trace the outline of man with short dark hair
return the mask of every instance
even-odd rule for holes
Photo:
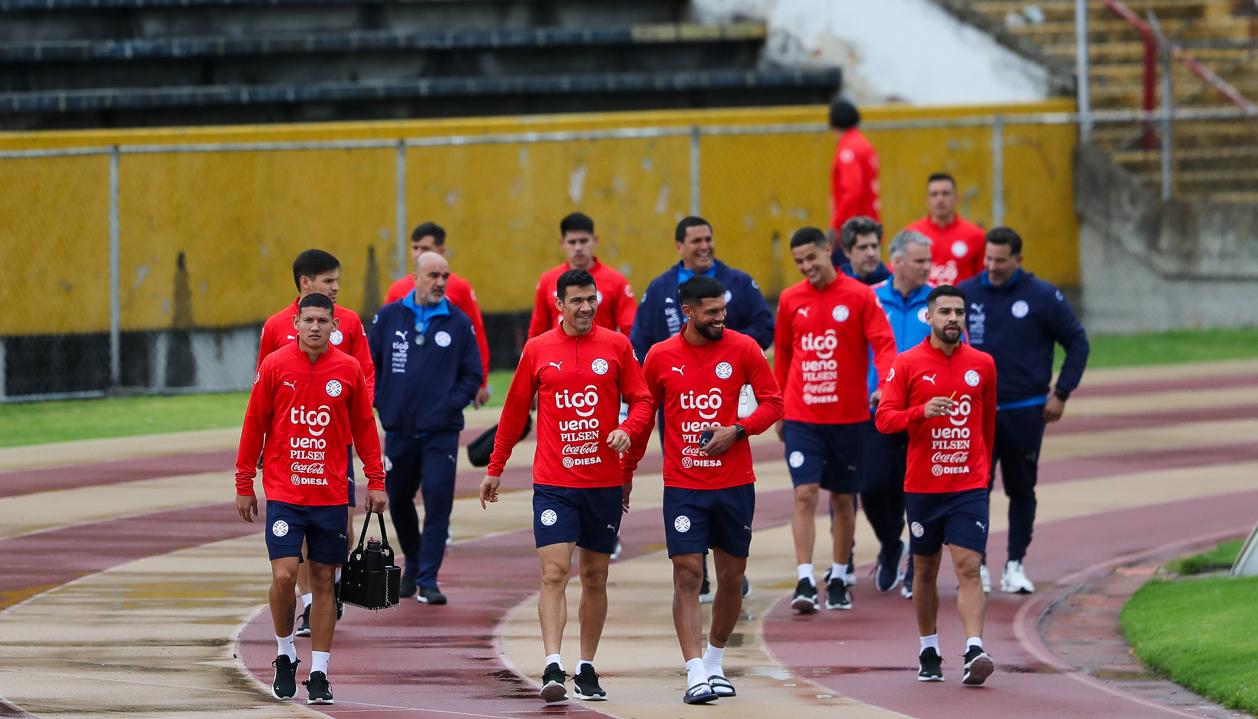
[[[832,564],[826,575],[826,608],[846,610],[852,607],[848,586],[856,579],[848,574],[855,522],[855,495],[859,490],[863,426],[869,419],[870,398],[866,382],[871,352],[878,379],[884,378],[895,355],[894,336],[871,288],[839,273],[831,262],[832,243],[819,228],[806,227],[796,231],[790,241],[791,253],[804,279],[780,294],[776,324],[774,371],[784,396],[784,421],[779,424],[779,437],[783,439],[795,496],[792,526],[798,577],[791,607],[800,613],[812,613],[819,607],[812,561],[815,539],[815,513],[820,489],[828,490],[833,513]]]
[[[915,570],[913,599],[919,633],[919,682],[943,682],[937,623],[939,601],[937,583],[943,544],[948,544],[958,585],[957,607],[967,634],[963,664],[963,685],[980,686],[994,670],[994,660],[984,651],[982,636],[986,600],[978,573],[988,536],[988,456],[995,432],[997,368],[989,355],[964,344],[965,298],[956,287],[940,285],[927,297],[927,317],[932,334],[917,346],[897,356],[883,384],[884,390],[876,412],[877,429],[886,433],[909,433],[904,488]]]
[[[437,576],[443,560],[454,496],[459,435],[464,426],[463,408],[470,403],[482,381],[480,358],[472,325],[467,316],[445,297],[450,270],[445,258],[430,251],[416,258],[415,289],[398,302],[383,306],[375,318],[369,336],[379,389],[374,400],[385,432],[386,484],[392,508],[391,516],[405,561],[399,596],[414,596],[421,604],[444,605],[448,599],[440,590]],[[425,511],[421,535],[414,499],[420,490]]]
[[[1000,589],[1007,593],[1033,593],[1034,587],[1023,566],[1032,535],[1037,503],[1035,494],[1039,456],[1045,425],[1061,418],[1066,402],[1081,380],[1090,349],[1086,333],[1059,288],[1021,269],[1023,241],[1017,232],[1005,226],[987,232],[985,247],[986,272],[961,284],[968,306],[968,334],[971,345],[993,355],[999,377],[991,482],[998,464],[1005,493],[1009,499],[1007,559],[1002,574]],[[1066,355],[1052,392],[1050,388],[1055,346],[1061,344]]]
[[[308,704],[333,704],[333,697],[327,675],[336,616],[334,579],[348,552],[347,478],[344,469],[350,462],[348,447],[357,446],[368,481],[366,508],[381,513],[387,506],[378,437],[366,380],[360,364],[347,354],[330,350],[330,336],[339,330],[331,298],[313,291],[302,298],[290,326],[298,338],[265,357],[258,368],[245,416],[236,461],[236,507],[243,521],[253,522],[259,511],[253,485],[258,456],[265,457],[263,484],[267,502],[265,537],[272,569],[270,607],[278,648],[272,692],[277,699],[288,700],[296,694],[297,657],[294,641],[294,591],[299,563],[308,564],[313,602],[310,608],[312,663],[307,682]]]
[[[860,115],[856,107],[846,100],[838,99],[830,105],[829,126],[838,133],[838,139],[831,169],[830,198],[831,219],[830,226],[837,234],[848,219],[857,216],[864,216],[880,222],[879,180],[879,164],[877,152],[859,129]]]
[[[532,471],[534,534],[542,574],[538,610],[545,654],[541,696],[548,704],[567,698],[566,679],[560,652],[566,617],[566,588],[570,577],[574,548],[578,548],[581,589],[580,610],[580,655],[574,680],[576,697],[595,701],[607,699],[593,664],[607,612],[606,585],[610,556],[615,548],[622,512],[627,511],[632,484],[626,483],[619,456],[632,446],[625,426],[643,426],[650,420],[650,398],[628,338],[596,323],[599,293],[592,273],[574,268],[559,275],[550,293],[562,318],[558,325],[527,341],[504,402],[492,456],[479,490],[482,507],[496,501],[504,467],[525,426],[534,396],[538,397],[537,442]],[[621,398],[629,404],[628,417],[623,424],[619,422]]]
[[[528,333],[530,339],[557,327],[562,315],[553,290],[559,277],[569,270],[586,270],[594,279],[598,287],[597,310],[594,321],[597,325],[628,335],[633,327],[636,305],[633,293],[628,281],[621,273],[599,261],[595,253],[599,243],[593,220],[583,213],[575,212],[564,217],[560,223],[560,244],[567,256],[566,262],[542,273],[535,292],[535,302]]]
[[[931,280],[932,284],[948,284],[956,286],[983,271],[984,235],[982,228],[962,218],[957,212],[958,197],[955,179],[947,173],[937,172],[930,175],[927,182],[927,215],[911,224],[906,229],[921,233],[932,240],[932,266]]]
[[[839,245],[832,254],[832,261],[841,272],[868,285],[875,285],[884,281],[892,275],[882,260],[882,247],[883,229],[882,225],[869,217],[857,216],[845,222],[839,234]]]
[[[484,405],[490,397],[488,382],[490,361],[489,347],[482,313],[474,290],[468,280],[450,271],[444,298],[468,316],[474,329],[482,367],[482,383],[473,402],[475,408]],[[426,252],[433,252],[445,257],[447,252],[446,230],[434,222],[426,221],[415,227],[411,235],[411,262],[413,267],[419,256]],[[409,295],[415,288],[414,273],[408,273],[394,282],[386,293],[385,304],[395,302]]]
[[[746,438],[767,431],[782,415],[781,394],[759,344],[748,336],[725,328],[727,290],[717,279],[699,274],[680,285],[678,299],[686,319],[682,332],[651,347],[642,369],[654,407],[662,411],[664,501],[663,506],[668,553],[673,565],[674,597],[672,614],[688,677],[683,701],[693,705],[737,695],[722,666],[726,644],[739,617],[755,502],[752,455]],[[707,649],[702,648],[702,615],[699,599],[707,550],[713,550],[717,582]],[[642,426],[630,428],[634,446],[624,460],[627,481],[641,458],[650,430],[651,413]],[[750,386],[758,407],[748,415],[740,413],[740,396],[743,386]]]

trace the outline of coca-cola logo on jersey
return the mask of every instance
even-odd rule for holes
[[[574,444],[565,445],[562,450],[563,455],[578,455],[596,454],[599,450],[599,443],[596,441],[592,441],[581,444]]]
[[[696,410],[701,418],[708,420],[714,420],[723,404],[722,395],[716,388],[712,388],[705,393],[700,393],[692,390],[682,393],[679,397],[680,405],[683,410]]]
[[[930,281],[935,284],[947,284],[951,285],[955,284],[959,271],[955,259],[950,259],[945,262],[932,265],[930,276]]]
[[[954,452],[935,452],[931,458],[931,463],[964,463],[968,461],[969,451],[956,451]]]
[[[290,423],[297,426],[305,426],[309,434],[314,437],[321,437],[331,422],[330,407],[325,404],[308,411],[304,405],[297,407],[290,408]]]
[[[820,359],[831,359],[838,345],[836,330],[830,329],[819,335],[809,332],[800,339],[800,346],[802,350],[815,353],[816,357]]]
[[[555,394],[556,407],[560,409],[573,409],[580,417],[591,417],[595,412],[599,399],[596,386],[590,383],[581,391],[572,392],[566,389]]]

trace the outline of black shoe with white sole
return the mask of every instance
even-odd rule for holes
[[[937,650],[932,647],[928,647],[919,653],[919,666],[918,681],[923,682],[944,682],[944,677],[942,671],[942,659]]]
[[[416,595],[417,602],[433,605],[443,605],[447,604],[447,598],[438,588],[434,587],[430,588],[420,587]]]
[[[832,577],[827,582],[827,595],[826,608],[830,610],[848,610],[852,609],[852,602],[845,578],[841,577]]]
[[[542,687],[540,691],[541,698],[548,703],[563,701],[567,698],[566,680],[567,676],[558,663],[551,663],[546,666],[542,678]]]
[[[291,699],[296,693],[296,679],[297,665],[301,662],[297,660],[290,660],[286,655],[280,654],[272,663],[275,670],[272,688],[274,697],[281,700]]]
[[[304,637],[309,637],[311,634],[311,630],[309,622],[310,606],[306,606],[304,609],[295,632],[295,636]]]
[[[981,686],[994,671],[995,667],[993,659],[979,646],[971,645],[964,656],[963,678],[962,683],[967,686]]]
[[[303,682],[308,694],[307,704],[335,704],[328,680],[324,672],[312,671],[307,681]]]
[[[875,572],[875,585],[878,592],[887,592],[893,590],[904,577],[900,568],[907,552],[907,546],[901,539],[895,547],[885,548],[880,552]]]
[[[798,582],[791,603],[791,608],[797,612],[803,614],[811,614],[817,610],[817,591],[813,582],[806,578],[801,578]]]
[[[599,676],[591,664],[585,664],[574,676],[574,696],[580,699],[590,701],[605,701],[607,697],[606,693],[598,683]]]

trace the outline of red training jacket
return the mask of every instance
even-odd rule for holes
[[[589,270],[595,281],[598,294],[598,304],[594,320],[595,324],[621,333],[628,336],[632,328],[636,312],[636,302],[628,280],[614,269],[595,259]],[[542,273],[535,291],[535,303],[529,327],[529,339],[535,337],[556,327],[561,319],[561,314],[555,306],[555,288],[558,277],[571,268],[566,262]]]
[[[870,347],[879,380],[886,376],[896,353],[894,335],[885,314],[871,288],[854,279],[838,273],[835,281],[818,291],[806,279],[784,290],[779,299],[775,333],[774,373],[785,397],[784,419],[817,424],[844,424],[869,420],[868,384]]]
[[[626,426],[640,426],[649,421],[650,401],[640,368],[627,337],[597,325],[585,336],[569,336],[559,326],[527,342],[505,399],[487,474],[499,478],[525,425],[534,394],[538,394],[538,413],[535,431],[537,443],[532,467],[535,484],[577,488],[598,488],[620,486],[623,480],[619,457],[605,442],[612,429],[626,429],[618,423],[622,395],[630,406]]]
[[[248,402],[236,462],[236,494],[251,496],[259,453],[264,457],[263,486],[266,499],[304,506],[346,505],[348,448],[352,442],[362,459],[369,490],[385,490],[380,443],[364,374],[360,364],[347,354],[329,349],[312,362],[296,341],[266,356],[258,369]]]
[[[946,226],[939,226],[928,216],[908,225],[906,229],[921,233],[932,241],[932,262],[930,281],[937,285],[955,285],[985,270],[985,233],[981,227],[956,215],[952,223]]]
[[[653,404],[644,427],[634,429],[634,442],[625,459],[626,481],[630,479],[645,450],[657,407],[662,407],[664,415],[663,478],[665,486],[688,489],[711,490],[740,486],[755,481],[752,457],[748,441],[736,441],[724,455],[709,457],[699,450],[700,433],[706,429],[741,423],[749,436],[761,434],[782,417],[782,396],[762,350],[751,337],[725,328],[721,340],[698,346],[684,340],[684,331],[654,345],[646,357],[643,372]],[[737,417],[741,387],[748,384],[752,387],[759,406],[744,420]]]
[[[447,282],[446,297],[449,301],[470,317],[480,354],[483,375],[482,388],[488,385],[490,357],[489,348],[482,313],[473,288],[467,280],[451,272]],[[395,281],[388,290],[385,300],[386,304],[400,300],[415,289],[414,276],[409,274]]]
[[[332,347],[357,359],[366,378],[369,403],[374,399],[375,372],[365,331],[361,320],[355,312],[337,303],[334,307],[334,317],[338,322],[338,328],[331,333],[330,342]],[[297,344],[297,333],[293,324],[293,317],[299,315],[299,297],[290,306],[268,318],[264,324],[260,341],[259,354],[256,367],[260,368],[265,358],[282,347]]]
[[[831,226],[837,233],[846,221],[855,216],[866,216],[880,222],[879,177],[879,164],[877,152],[861,132],[855,127],[842,133],[838,140],[831,170]]]
[[[966,344],[959,344],[950,357],[932,345],[929,338],[898,356],[886,381],[875,419],[878,431],[890,434],[907,430],[909,438],[904,488],[906,492],[929,493],[957,492],[989,486],[990,453],[994,442],[996,407],[996,368],[991,356]],[[959,404],[954,416],[925,418],[925,403],[938,396],[954,398]]]

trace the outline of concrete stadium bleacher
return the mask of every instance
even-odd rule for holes
[[[351,119],[383,119],[582,111],[785,104],[826,101],[842,83],[839,68],[776,68],[761,63],[760,52],[766,38],[763,24],[742,22],[708,26],[687,22],[687,2],[660,0],[614,3],[585,0],[374,0],[0,0],[0,128],[29,129]]]

